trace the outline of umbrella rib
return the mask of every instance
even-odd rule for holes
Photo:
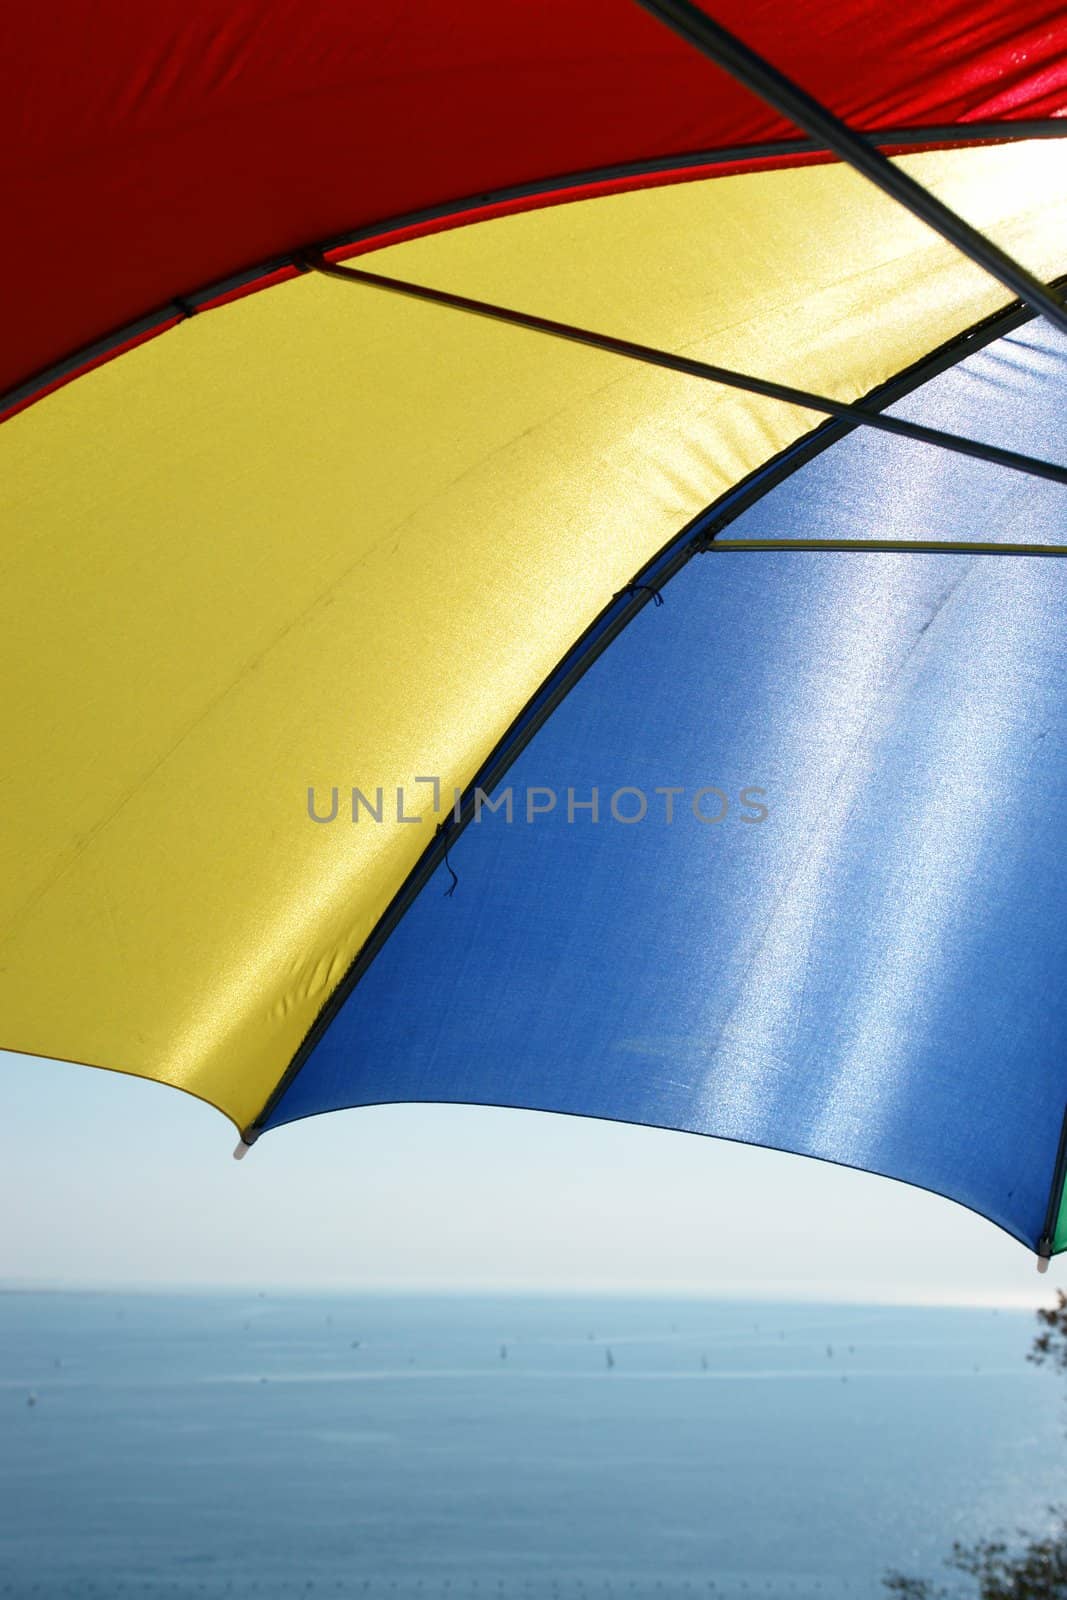
[[[1053,1167],[1053,1180],[1049,1186],[1045,1220],[1037,1246],[1037,1272],[1046,1272],[1049,1262],[1056,1251],[1056,1227],[1064,1200],[1064,1180],[1067,1176],[1067,1107],[1064,1107],[1064,1119],[1059,1126],[1059,1143],[1056,1148],[1056,1163]]]
[[[1063,1116],[1043,1227],[1037,1248],[1038,1270],[1044,1272],[1054,1252],[1056,1228],[1063,1199],[1065,1178],[1067,1174],[1067,1107]]]
[[[313,249],[334,253],[352,247],[393,242],[392,234],[462,220],[472,211],[540,199],[548,203],[564,199],[571,190],[619,181],[625,186],[644,177],[666,180],[673,174],[689,172],[698,178],[704,170],[770,161],[774,170],[781,162],[823,157],[832,153],[810,138],[771,141],[604,165],[534,181],[487,190],[373,222],[314,242]],[[0,394],[0,423],[59,384],[120,353],[130,341],[158,335],[174,324],[177,302],[171,299],[145,315],[122,324],[31,373]],[[1067,139],[1067,117],[870,129],[859,137],[885,148],[969,148],[1034,140]],[[185,316],[210,310],[224,297],[261,290],[295,265],[291,251],[214,280],[180,297]]]
[[[644,9],[796,125],[823,144],[974,261],[1062,331],[1067,332],[1067,306],[1048,286],[937,198],[856,131],[690,0],[636,0]]]
[[[985,541],[940,541],[916,539],[893,540],[889,539],[860,540],[856,539],[759,539],[723,540],[712,536],[702,547],[702,552],[735,551],[832,551],[847,552],[981,555],[1040,557],[1067,557],[1067,544],[1032,544]]]
[[[580,344],[635,361],[723,385],[948,450],[1067,485],[1067,467],[1044,460],[836,400],[806,390],[551,319],[329,261],[319,253],[307,253],[301,263],[329,277],[406,296]]]

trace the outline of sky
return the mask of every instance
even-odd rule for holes
[[[1037,1305],[1067,1278],[1061,1257],[1039,1278],[1033,1256],[990,1224],[949,1202],[894,1182],[799,1157],[679,1133],[531,1112],[452,1106],[385,1106],[319,1116],[263,1136],[243,1162],[233,1162],[234,1129],[217,1111],[175,1090],[124,1075],[0,1052],[0,1286],[291,1289],[687,1294],[712,1297]]]

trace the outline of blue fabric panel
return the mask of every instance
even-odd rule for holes
[[[958,1199],[1033,1247],[1044,1223],[1067,1092],[1067,559],[781,552],[697,556],[603,654],[510,770],[515,820],[483,812],[450,853],[460,884],[450,899],[442,868],[354,990],[273,1112],[269,1127],[329,1109],[391,1101],[451,1101],[523,1106],[661,1125],[791,1150],[893,1176]],[[881,435],[854,433],[808,464],[732,525],[727,536],[1067,540],[1067,489]],[[895,409],[923,421],[1061,460],[1067,343],[1033,323],[923,387]],[[619,789],[642,790],[649,810],[639,823],[615,820],[610,797]],[[727,798],[721,821],[697,821],[693,796],[712,785]],[[527,790],[541,786],[559,796],[554,810],[526,821]],[[567,789],[585,801],[596,786],[601,815],[567,811]],[[368,789],[414,776],[360,771],[351,780]],[[724,801],[707,792],[700,810],[715,818]],[[616,810],[637,811],[638,797],[621,795]],[[680,788],[668,823],[666,787]]]

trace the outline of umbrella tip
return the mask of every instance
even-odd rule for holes
[[[1048,1255],[1038,1254],[1037,1259],[1037,1270],[1039,1274],[1047,1273],[1050,1259]]]
[[[244,1139],[240,1138],[233,1152],[233,1159],[238,1161],[243,1160],[252,1147],[250,1143],[246,1143]]]

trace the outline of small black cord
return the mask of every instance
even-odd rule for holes
[[[443,822],[438,824],[436,831],[436,836],[445,838],[443,861],[445,866],[452,878],[451,886],[445,891],[445,898],[451,898],[458,886],[458,877],[451,865],[449,858],[449,846],[447,841],[449,830],[448,825]]]
[[[628,585],[612,596],[614,600],[624,595],[631,596],[640,591],[648,592],[652,597],[654,606],[659,607],[664,604],[663,597],[659,589],[652,585],[634,582]]]

